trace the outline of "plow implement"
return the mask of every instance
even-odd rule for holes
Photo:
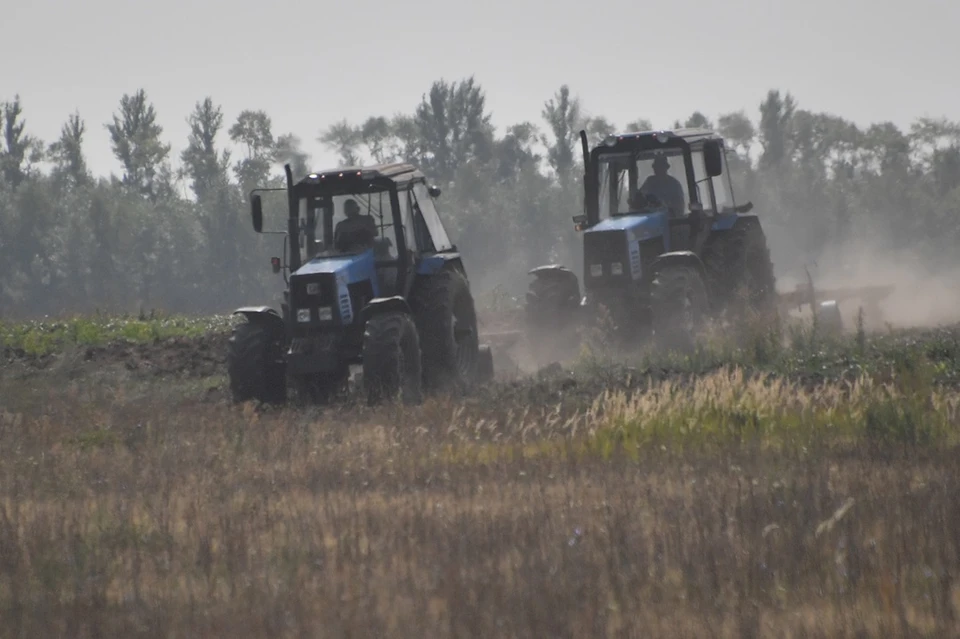
[[[818,289],[814,286],[812,278],[807,270],[807,283],[797,285],[793,291],[778,294],[778,300],[782,313],[794,309],[801,310],[805,306],[809,306],[823,326],[832,331],[842,332],[843,324],[839,309],[839,302],[851,300],[859,300],[865,314],[878,321],[881,315],[880,303],[894,292],[895,287],[891,285],[879,285],[859,287],[845,287],[833,289]]]

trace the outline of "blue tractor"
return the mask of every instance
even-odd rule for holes
[[[584,214],[573,217],[576,230],[583,233],[583,295],[576,273],[558,264],[545,265],[530,271],[534,278],[525,300],[531,343],[542,343],[544,335],[570,325],[573,317],[594,320],[601,305],[606,308],[618,334],[633,342],[640,336],[651,337],[665,347],[688,347],[707,317],[748,309],[777,312],[774,271],[763,231],[750,203],[736,203],[722,138],[711,130],[689,128],[612,135],[591,150],[584,131],[580,132],[584,161]]]
[[[369,404],[398,399],[408,404],[421,402],[424,391],[463,391],[493,376],[492,354],[487,346],[480,346],[474,302],[461,256],[448,236],[434,203],[441,190],[428,184],[425,175],[413,165],[398,163],[364,167],[342,168],[311,174],[294,183],[290,165],[285,166],[286,189],[256,189],[250,194],[254,231],[263,232],[262,191],[285,191],[289,215],[285,234],[284,259],[272,258],[274,272],[283,271],[287,285],[279,312],[267,306],[240,307],[233,314],[244,316],[229,340],[227,364],[233,400],[285,403],[289,385],[310,402],[328,402],[348,391],[351,365],[362,366],[362,384]]]

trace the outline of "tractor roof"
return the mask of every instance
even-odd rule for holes
[[[630,138],[653,137],[659,136],[668,138],[683,138],[688,144],[692,144],[703,141],[707,139],[722,139],[721,136],[711,129],[702,128],[680,127],[682,128],[619,133],[614,135],[618,140]]]
[[[664,147],[677,149],[685,147],[696,149],[708,140],[723,140],[722,136],[711,130],[704,128],[684,128],[618,133],[610,135],[594,148],[591,153],[595,158],[602,154],[612,153],[646,151],[656,150]]]
[[[414,165],[406,163],[387,163],[375,165],[342,167],[318,172],[313,172],[303,178],[299,183],[304,184],[319,184],[344,178],[360,179],[364,181],[384,179],[388,179],[398,183],[405,183],[411,180],[425,177],[423,173]]]

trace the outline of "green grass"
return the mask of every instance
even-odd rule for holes
[[[0,374],[0,450],[7,451],[0,472],[0,637],[39,636],[453,636],[539,637],[544,636],[889,637],[958,636],[960,612],[960,508],[958,328],[826,338],[804,328],[777,340],[761,335],[709,337],[697,352],[682,356],[642,352],[613,363],[588,350],[570,369],[489,385],[471,397],[430,397],[420,406],[265,407],[227,402],[223,378],[204,372],[163,378],[96,361],[74,370],[46,366],[28,377]],[[151,355],[190,357],[194,345],[162,345]],[[96,340],[135,339],[97,323]],[[174,329],[185,336],[209,320],[192,320]],[[45,334],[34,325],[20,325],[24,335]],[[148,325],[159,318],[113,321]]]
[[[97,346],[115,342],[144,343],[179,337],[197,337],[214,332],[225,332],[231,324],[231,317],[226,315],[201,317],[150,314],[152,316],[81,316],[53,320],[43,319],[19,322],[0,322],[0,349],[20,350],[29,355],[43,355],[58,352],[69,346]]]
[[[864,376],[880,381],[888,381],[923,378],[923,383],[960,385],[960,325],[920,329],[899,329],[870,334],[859,331],[839,336],[824,335],[808,324],[793,323],[779,333],[749,327],[705,336],[692,351],[684,354],[658,352],[651,349],[643,349],[624,357],[616,357],[616,351],[607,343],[588,343],[572,367],[591,375],[623,375],[625,368],[634,370],[663,369],[694,374],[702,374],[730,366],[809,381],[828,380],[854,380]]]

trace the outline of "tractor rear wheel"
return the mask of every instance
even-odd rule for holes
[[[384,401],[391,401],[399,397],[404,404],[410,405],[419,403],[422,399],[421,388],[422,379],[420,342],[414,321],[408,314],[401,312],[388,312],[371,317],[365,324],[362,357],[363,380],[369,406]]]
[[[706,287],[699,271],[691,265],[682,264],[664,267],[656,273],[652,282],[650,297],[652,321],[655,341],[664,348],[683,350],[690,348],[705,322],[709,310]]]
[[[703,260],[708,272],[712,290],[717,291],[720,304],[741,321],[751,310],[763,316],[771,316],[777,312],[776,280],[773,265],[763,229],[756,219],[740,220],[731,230],[720,233],[711,242],[704,254]],[[742,292],[746,294],[745,300],[737,297]]]
[[[479,341],[477,319],[474,302],[467,279],[460,271],[448,269],[431,276],[422,277],[411,296],[422,352],[424,383],[429,390],[465,390],[474,385],[477,380],[479,352]]]
[[[265,403],[283,403],[286,398],[286,388],[285,369],[281,358],[283,337],[279,329],[264,321],[253,321],[249,320],[236,326],[228,342],[227,366],[233,400],[237,402],[255,400]]]

